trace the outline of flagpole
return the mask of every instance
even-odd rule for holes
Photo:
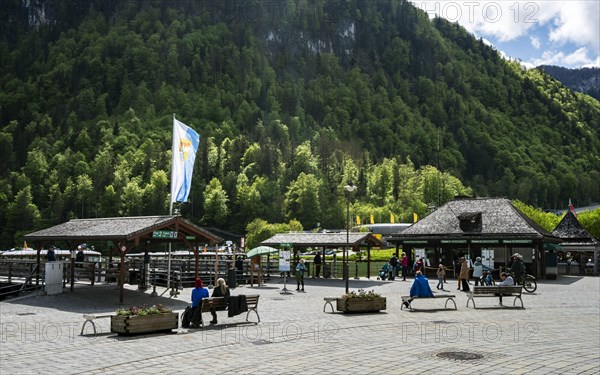
[[[171,273],[171,241],[169,241],[168,246],[168,259],[167,282],[167,291],[170,287]],[[173,196],[171,196],[170,199],[169,215],[172,216],[173,214]],[[172,133],[173,131],[172,140],[172,148],[174,143],[175,137],[175,133],[173,125],[172,124]],[[171,181],[171,195],[172,193],[173,176],[173,172],[172,170]],[[173,113],[173,124],[175,123],[175,113]],[[173,170],[173,166],[172,164],[172,168]],[[172,157],[173,159],[173,154]]]

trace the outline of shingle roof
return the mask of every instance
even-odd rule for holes
[[[86,219],[77,219],[25,235],[24,239],[28,241],[43,240],[129,240],[142,234],[155,230],[172,226],[177,222],[181,226],[186,228],[188,232],[192,232],[203,237],[217,241],[222,240],[210,232],[199,227],[179,216],[164,216],[119,217]]]
[[[552,232],[552,234],[566,241],[570,244],[576,244],[578,243],[587,245],[600,243],[599,241],[585,230],[575,215],[569,210]]]
[[[345,232],[335,233],[310,233],[298,232],[296,233],[283,233],[277,234],[270,238],[261,242],[262,245],[277,246],[281,244],[290,244],[297,247],[320,246],[345,246],[347,243],[347,237]],[[350,232],[348,235],[348,243],[352,245],[360,244],[364,241],[370,242],[373,246],[381,246],[381,242],[370,233],[362,233]]]
[[[400,233],[392,236],[392,239],[415,238],[471,238],[475,236],[481,237],[534,239],[552,236],[512,205],[511,201],[505,198],[471,198],[469,199],[459,199],[449,202]],[[462,231],[460,224],[460,219],[467,219],[475,214],[481,213],[481,230],[474,232]]]

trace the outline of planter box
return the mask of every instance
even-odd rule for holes
[[[170,313],[166,313],[141,316],[137,315],[131,316],[127,316],[117,315],[111,316],[111,332],[121,334],[137,334],[167,331],[178,328],[179,322],[179,314],[174,312]]]
[[[386,309],[386,297],[381,297],[377,298],[350,298],[346,299],[342,298],[338,298],[336,301],[337,307],[337,311],[341,311],[350,313],[357,312],[355,313],[368,312],[376,312]]]

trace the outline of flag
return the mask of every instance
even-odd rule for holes
[[[569,199],[569,209],[573,214],[576,218],[577,216],[574,206],[571,201],[571,199]]]
[[[205,243],[203,252],[206,253],[207,251],[207,246]]]
[[[370,215],[370,224],[374,224],[374,217],[372,213]]]
[[[390,213],[390,223],[394,224],[393,223],[395,222],[393,213]]]
[[[171,202],[186,202],[190,192],[191,186],[192,175],[196,153],[199,145],[200,138],[197,132],[173,117],[173,124],[172,164],[171,185]]]
[[[356,215],[356,224],[359,225],[361,224],[360,216],[358,215]]]
[[[418,220],[418,214],[415,212],[413,212],[413,221],[415,224]]]
[[[24,241],[24,249],[27,249],[28,247],[28,245],[26,241]]]

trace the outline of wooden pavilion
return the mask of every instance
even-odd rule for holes
[[[561,250],[565,252],[574,252],[579,254],[578,261],[584,270],[594,275],[598,275],[598,267],[600,247],[600,241],[591,235],[581,224],[574,213],[569,209],[563,218],[552,232],[553,235],[563,240],[560,246]],[[586,253],[593,253],[593,262],[591,267],[585,265],[589,263]]]
[[[401,248],[413,261],[416,248],[430,260],[431,267],[435,267],[440,263],[453,269],[457,259],[464,256],[472,260],[479,256],[492,258],[487,259],[494,268],[508,263],[511,254],[518,253],[522,255],[527,268],[527,272],[538,277],[545,277],[544,258],[544,243],[560,243],[560,239],[540,227],[520,211],[507,198],[458,198],[445,204],[402,232],[385,239],[389,242],[396,244],[396,253]]]
[[[322,259],[325,259],[325,250],[335,248],[343,248],[348,246],[348,250],[358,251],[362,245],[367,247],[367,275],[370,275],[370,252],[372,247],[382,247],[382,242],[369,232],[351,232],[347,233],[346,231],[334,233],[310,233],[302,232],[280,233],[260,243],[263,245],[275,247],[293,248],[297,259],[297,250],[308,248],[321,248],[322,254]]]
[[[85,219],[76,219],[48,228],[27,234],[23,237],[28,243],[33,244],[38,253],[37,261],[38,265],[38,273],[36,283],[39,284],[40,252],[47,245],[58,243],[65,243],[69,249],[75,249],[78,244],[96,241],[111,241],[114,253],[120,255],[120,293],[119,302],[123,304],[125,272],[125,254],[130,250],[147,248],[156,243],[182,243],[196,255],[196,272],[197,274],[198,254],[199,245],[207,243],[213,245],[223,239],[181,217],[173,215],[160,216],[120,217]],[[71,290],[73,290],[74,280],[74,273],[71,271]],[[73,256],[70,261],[74,262]]]

